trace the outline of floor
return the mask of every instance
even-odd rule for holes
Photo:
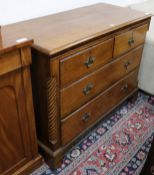
[[[153,139],[154,133],[154,97],[146,94],[142,92],[139,92],[136,101],[128,100],[126,101],[104,119],[97,125],[88,132],[72,149],[68,151],[64,157],[62,164],[60,168],[56,170],[51,169],[45,164],[30,175],[112,175],[110,174],[119,175],[139,175],[142,169],[148,154]]]

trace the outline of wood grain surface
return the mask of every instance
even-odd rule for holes
[[[65,117],[79,107],[89,100],[97,95],[102,91],[103,91],[108,88],[114,83],[120,79],[134,69],[139,66],[142,54],[143,46],[140,47],[122,56],[114,61],[99,69],[98,69],[87,76],[86,76],[78,81],[77,81],[69,86],[61,90],[60,95],[61,116],[63,118]],[[84,89],[88,87],[90,85],[92,85],[87,94],[83,93]]]
[[[49,55],[52,55],[56,53],[69,48],[90,39],[109,33],[137,22],[151,17],[148,13],[148,15],[142,12],[137,11],[126,8],[116,6],[103,3],[99,3],[97,4],[88,6],[64,12],[58,14],[50,15],[30,20],[18,23],[5,26],[2,27],[2,45],[4,48],[16,44],[16,40],[21,38],[34,39],[34,43],[33,47]]]

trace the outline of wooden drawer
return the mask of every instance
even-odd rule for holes
[[[20,57],[20,53],[19,49],[17,49],[11,52],[0,55],[0,62],[1,60],[0,69],[0,75],[2,75],[17,69],[21,67],[22,65],[21,59]]]
[[[113,39],[108,39],[110,40],[105,41],[84,51],[76,54],[76,55],[71,56],[60,61],[61,87],[62,87],[78,79],[96,68],[97,66],[102,65],[107,63],[112,60],[113,44]]]
[[[146,24],[144,25],[129,31],[116,36],[115,36],[114,53],[114,57],[118,57],[117,56],[122,54],[127,51],[128,51],[133,48],[144,43],[147,30],[148,30],[148,24]]]
[[[94,99],[79,109],[62,121],[62,131],[61,129],[62,135],[62,144],[64,145],[66,144],[77,136],[83,131],[96,122],[101,116],[114,107],[126,97],[134,90],[137,88],[137,75],[138,71],[136,70],[135,70],[127,76],[127,77],[120,81],[109,89],[103,93],[98,96]]]
[[[72,84],[68,87],[61,90],[60,95],[61,115],[62,118],[66,117],[69,114],[88,101],[101,92],[106,89],[121,78],[138,66],[139,66],[140,60],[142,53],[143,47],[140,47],[136,49],[123,56],[116,60],[111,63],[110,63],[96,71],[81,79],[79,81]]]

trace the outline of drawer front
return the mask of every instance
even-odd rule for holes
[[[110,110],[123,100],[126,97],[134,90],[137,88],[137,77],[138,71],[136,70],[132,72],[128,75],[128,76],[106,91],[98,96],[87,104],[85,105],[62,121],[61,125],[62,129],[61,131],[62,133],[62,144],[64,145],[68,143],[77,136],[83,131],[92,125],[104,114]]]
[[[0,62],[1,60],[0,69],[0,75],[2,75],[12,71],[18,69],[23,65],[21,65],[20,50],[16,50],[18,49],[15,50],[11,52],[0,55]]]
[[[95,46],[90,48],[83,52],[64,59],[60,62],[61,86],[62,87],[78,79],[96,68],[97,66],[105,64],[112,60],[113,44],[113,39],[109,39],[109,40],[103,42]]]
[[[140,47],[136,49],[121,57],[113,62],[90,74],[86,77],[82,79],[68,87],[61,90],[60,94],[61,112],[61,116],[62,118],[66,116],[88,101],[101,92],[106,89],[121,78],[138,66],[140,62],[140,60],[142,53],[143,47]]]
[[[148,30],[148,24],[141,26],[132,30],[119,35],[115,37],[114,53],[114,57],[117,57],[119,55],[123,54],[123,53],[128,51],[133,48],[144,43],[147,30]]]

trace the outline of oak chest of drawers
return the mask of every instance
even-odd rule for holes
[[[43,164],[42,157],[38,153],[38,149],[36,133],[34,113],[33,107],[32,94],[30,73],[31,55],[31,50],[32,40],[28,40],[24,42],[18,43],[14,40],[13,41],[7,40],[1,35],[0,46],[0,175],[11,175],[15,174],[18,175],[25,175],[30,173]]]
[[[18,32],[17,36],[23,37],[28,36],[34,39],[32,54],[33,61],[32,70],[33,92],[35,104],[35,111],[37,124],[38,138],[40,149],[48,163],[54,167],[58,166],[65,151],[73,144],[87,131],[127,98],[136,92],[138,88],[138,83],[137,79],[146,33],[148,31],[150,20],[150,15],[128,9],[102,3],[54,15],[44,17],[13,25],[12,28]],[[9,27],[6,27],[6,31],[9,31]],[[27,28],[27,32],[23,31]]]

